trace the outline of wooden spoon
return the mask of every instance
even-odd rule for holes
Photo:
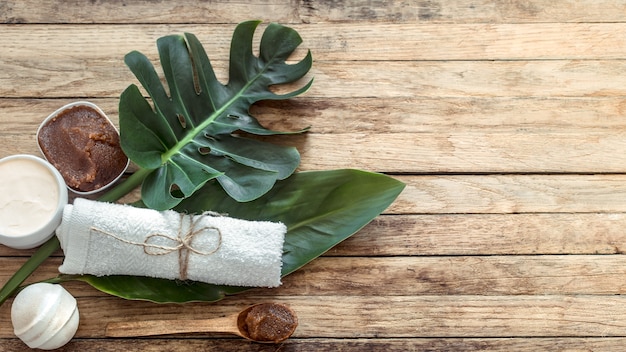
[[[296,314],[287,306],[275,303],[261,303],[249,307],[238,313],[220,318],[193,320],[161,320],[107,323],[105,335],[109,337],[130,337],[202,332],[216,332],[233,334],[255,342],[266,343],[280,343],[292,335],[298,324]]]

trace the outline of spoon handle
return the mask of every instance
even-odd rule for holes
[[[109,337],[131,337],[161,335],[183,333],[206,332],[220,332],[238,334],[237,326],[233,326],[233,317],[224,317],[220,318],[199,320],[158,320],[144,321],[116,322],[108,323],[106,329],[105,335]]]

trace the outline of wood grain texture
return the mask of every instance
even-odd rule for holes
[[[604,175],[493,175],[458,175],[402,176],[396,177],[407,184],[406,188],[393,205],[388,209],[388,213],[534,213],[541,212],[568,213],[623,212],[625,207],[624,186],[626,180],[622,174]]]
[[[424,133],[419,136],[406,133],[378,134],[374,135],[361,133],[311,134],[267,139],[281,145],[297,147],[301,154],[300,171],[323,170],[342,168],[354,168],[387,173],[439,174],[462,173],[525,173],[579,173],[620,174],[626,171],[626,156],[615,152],[626,148],[626,133],[621,131],[589,132],[575,133],[497,133],[473,132],[436,134]],[[0,154],[4,156],[20,153],[40,154],[33,134],[0,134],[3,139],[10,143]],[[610,184],[611,177],[605,177]]]
[[[301,170],[355,167],[382,172],[445,173],[466,172],[565,173],[619,173],[626,170],[626,158],[616,151],[624,148],[623,121],[619,118],[624,103],[621,98],[592,99],[554,99],[547,102],[540,99],[503,99],[487,104],[488,99],[413,99],[409,100],[391,99],[380,101],[375,99],[337,100],[328,99],[302,99],[292,103],[265,103],[255,107],[254,111],[261,121],[270,127],[282,130],[295,130],[308,125],[313,126],[311,132],[305,135],[270,140],[287,145],[296,145],[303,156]],[[0,102],[0,114],[6,116],[6,129],[0,130],[0,137],[10,142],[0,152],[1,156],[22,153],[38,154],[34,133],[41,122],[48,114],[69,101],[69,99],[11,99]],[[113,120],[117,124],[117,101],[113,99],[95,99]],[[446,111],[446,118],[430,118],[438,111]],[[526,105],[540,105],[530,109],[524,109]],[[337,143],[343,143],[342,148],[336,148]],[[390,123],[383,122],[385,118],[391,119]]]
[[[322,257],[285,278],[281,287],[276,289],[253,289],[248,294],[267,295],[279,299],[292,295],[329,296],[389,297],[419,295],[439,295],[443,296],[470,295],[496,296],[511,295],[620,295],[626,293],[626,284],[622,278],[626,273],[626,259],[621,253],[613,255],[530,255],[450,256],[445,257],[435,256],[353,257]],[[55,258],[42,266],[29,281],[33,282],[53,278],[58,274],[57,269],[61,262],[61,258]],[[99,297],[105,295],[80,282],[69,282],[64,285],[74,296],[84,298]],[[19,261],[2,258],[0,262],[7,271],[17,269]]]
[[[362,98],[343,99],[339,98],[310,98],[308,93],[295,99],[284,101],[263,101],[252,106],[252,113],[268,128],[283,130],[298,130],[309,125],[313,134],[354,133],[413,133],[418,137],[423,133],[481,132],[496,133],[563,133],[602,132],[618,130],[626,126],[623,116],[626,111],[626,100],[622,97],[557,97],[553,98],[531,97],[467,97]],[[63,105],[72,102],[75,98],[5,98],[0,101],[0,112],[3,116],[3,135],[26,135],[32,138],[32,133],[46,116]],[[101,107],[117,126],[119,101],[117,97],[106,98],[92,97],[88,99]]]
[[[314,52],[316,62],[311,73],[317,80],[307,97],[369,97],[374,80],[378,98],[427,96],[446,97],[491,96],[531,96],[540,97],[607,96],[624,95],[623,60],[612,60],[626,57],[624,38],[626,24],[608,24],[554,24],[528,25],[527,31],[517,25],[480,25],[412,26],[391,24],[377,29],[355,25],[338,25],[331,38],[323,25],[298,28],[307,39],[297,55],[301,56],[307,48]],[[105,96],[117,97],[128,84],[136,82],[123,63],[123,56],[132,50],[139,50],[156,62],[157,56],[154,42],[160,36],[187,31],[196,33],[203,43],[215,65],[221,79],[225,80],[226,63],[232,25],[161,27],[142,25],[126,26],[32,25],[26,32],[23,26],[4,26],[0,44],[6,51],[0,58],[0,69],[7,74],[0,77],[0,95],[8,97],[67,97],[68,92],[83,97]],[[109,44],[92,38],[118,37],[120,41]],[[564,32],[573,37],[562,39]],[[386,61],[382,71],[379,61]],[[40,41],[50,47],[41,48]],[[328,47],[332,43],[341,47]],[[534,61],[547,58],[551,61]]]
[[[323,169],[352,167],[390,173],[572,173],[621,173],[626,171],[626,157],[615,152],[626,148],[626,133],[619,131],[568,133],[543,133],[519,131],[514,133],[501,133],[473,132],[433,134],[423,133],[419,135],[404,133],[389,134],[385,133],[373,134],[358,133],[342,134],[314,134],[295,137],[281,140],[281,144],[296,145],[302,154],[301,170]],[[341,148],[337,148],[337,140],[345,141]]]
[[[360,61],[455,60],[471,61],[494,60],[620,59],[624,57],[626,23],[548,23],[526,24],[436,24],[382,23],[372,26],[367,23],[335,23],[332,32],[327,31],[327,24],[290,25],[303,37],[303,42],[294,55],[304,54],[308,48],[315,54],[314,58],[320,61],[335,61],[356,60]],[[143,51],[151,58],[156,58],[155,41],[160,36],[193,32],[210,54],[212,61],[228,61],[230,41],[235,24],[185,24],[143,25],[118,25],[114,26],[97,24],[85,26],[71,24],[57,25],[28,25],[29,32],[22,30],[26,25],[3,26],[3,34],[13,38],[0,38],[0,45],[7,46],[9,56],[21,58],[33,53],[53,59],[66,58],[65,62],[58,62],[59,69],[76,65],[80,59],[94,59],[108,60],[119,58],[131,50]],[[92,40],[105,37],[116,36],[122,45],[104,40]],[[35,46],[39,40],[45,40],[47,47]],[[259,38],[266,24],[261,24],[257,33]]]
[[[536,255],[553,255],[576,254],[581,255],[624,254],[623,245],[626,241],[626,216],[622,213],[528,213],[524,214],[460,214],[384,215],[377,218],[356,234],[327,252],[324,256],[339,257],[437,256]],[[0,245],[0,257],[26,257],[32,255],[35,250],[16,250]],[[8,272],[16,268],[20,263],[13,259],[5,264]],[[54,275],[54,262],[46,274],[50,276]],[[54,257],[62,257],[62,252],[58,251]]]
[[[488,214],[390,215],[380,216],[358,233],[330,251],[325,255],[334,256],[401,256],[511,255],[589,254],[624,254],[622,244],[626,242],[626,218],[623,213],[529,213],[525,214]]]
[[[315,83],[306,95],[311,98],[346,99],[376,97],[380,99],[396,98],[406,100],[418,97],[435,98],[538,98],[572,98],[585,97],[614,98],[626,95],[626,82],[622,75],[626,70],[626,64],[621,60],[593,60],[582,62],[578,60],[552,60],[540,62],[526,60],[510,62],[502,61],[396,61],[385,63],[383,70],[379,61],[340,61],[332,62],[316,61],[307,79],[315,78]],[[0,95],[9,98],[71,98],[81,98],[102,97],[117,98],[128,85],[136,83],[132,74],[123,64],[124,53],[108,62],[86,58],[79,59],[73,64],[69,64],[67,59],[54,59],[20,60],[0,58],[0,69],[7,74],[0,77]],[[299,87],[307,82],[303,81],[275,89],[279,93]],[[225,78],[225,63],[215,68],[222,74],[222,82]],[[415,109],[419,110],[419,104],[415,104]],[[82,67],[75,71],[76,66]]]
[[[146,23],[231,23],[253,18],[291,23],[344,22],[358,21],[379,22],[435,23],[462,22],[510,23],[557,22],[622,22],[625,6],[621,1],[599,0],[566,0],[557,2],[546,0],[535,0],[520,2],[489,0],[410,1],[405,0],[379,1],[348,0],[340,2],[328,0],[309,1],[305,0],[285,1],[260,0],[252,2],[230,1],[203,1],[181,0],[174,3],[163,2],[156,6],[150,1],[120,2],[116,1],[84,2],[76,0],[64,1],[57,0],[44,2],[35,7],[29,6],[29,2],[10,0],[2,4],[0,20],[4,23],[115,23],[141,22]]]
[[[626,339],[618,337],[594,338],[549,338],[397,338],[313,339],[309,338],[303,339],[294,338],[277,345],[254,344],[244,341],[219,338],[205,338],[201,339],[187,338],[119,339],[96,340],[92,339],[74,339],[61,350],[65,352],[80,352],[90,349],[105,352],[123,352],[133,350],[152,352],[194,352],[200,350],[210,352],[232,351],[237,352],[249,351],[256,352],[309,352],[314,345],[315,351],[326,352],[360,352],[364,351],[381,352],[431,351],[456,351],[461,352],[494,351],[508,352],[513,351],[532,352],[544,350],[578,352],[599,351],[615,351],[622,348]],[[31,351],[17,339],[0,339],[0,343],[9,351]]]
[[[103,338],[107,321],[140,319],[174,319],[181,315],[193,319],[225,315],[258,301],[273,300],[287,304],[298,314],[299,324],[294,334],[295,338],[371,338],[460,337],[556,337],[560,336],[579,337],[601,336],[606,337],[621,337],[626,323],[624,297],[596,295],[476,296],[471,295],[445,296],[355,296],[348,299],[344,296],[286,296],[278,298],[271,296],[249,296],[231,299],[218,305],[203,304],[185,305],[157,305],[145,302],[121,301],[117,298],[101,297],[78,300],[84,316],[99,316],[101,319],[85,319],[81,323],[76,337]],[[9,323],[1,318],[0,337],[10,338],[14,335]],[[197,337],[219,337],[219,334],[192,334]],[[6,316],[7,304],[0,308],[1,317]]]
[[[38,154],[33,134],[41,121],[56,108],[80,98],[98,103],[117,125],[119,94],[136,80],[122,61],[131,49],[145,53],[160,72],[155,40],[165,34],[196,33],[213,61],[219,80],[226,81],[230,38],[236,23],[251,19],[280,22],[296,29],[304,40],[293,59],[312,51],[314,85],[305,95],[286,101],[258,103],[251,110],[266,127],[292,131],[311,125],[309,134],[276,139],[278,143],[297,146],[302,155],[301,170],[356,168],[387,173],[408,185],[396,202],[364,229],[285,279],[278,289],[254,289],[213,304],[161,305],[114,298],[77,281],[63,284],[78,299],[82,322],[76,338],[62,351],[197,351],[622,351],[625,325],[626,157],[626,78],[626,3],[620,0],[508,1],[504,0],[368,1],[295,0],[135,1],[6,1],[0,2],[0,157],[18,153]],[[259,301],[278,301],[292,305],[302,322],[293,339],[277,346],[260,345],[217,334],[192,334],[144,339],[106,339],[103,332],[107,322],[149,319],[207,318],[229,314]],[[1,284],[34,252],[0,247]],[[0,307],[0,350],[28,350],[12,333],[8,303]],[[29,283],[55,276],[63,254],[59,251],[28,279]],[[276,89],[279,93],[303,82]],[[124,199],[137,199],[137,192]]]

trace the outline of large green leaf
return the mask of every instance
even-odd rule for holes
[[[388,207],[402,191],[404,184],[388,176],[356,170],[334,170],[332,171],[316,171],[297,173],[282,181],[278,181],[272,190],[263,196],[253,201],[245,203],[238,203],[230,197],[216,183],[208,184],[191,197],[183,201],[177,209],[181,211],[198,212],[209,210],[226,213],[230,216],[250,220],[282,221],[288,228],[284,245],[282,275],[288,275],[355,233]],[[213,285],[195,282],[181,282],[159,279],[123,276],[98,277],[90,276],[61,277],[61,280],[77,279],[87,282],[99,290],[128,299],[147,300],[162,303],[179,303],[195,301],[218,301],[226,295],[243,291],[248,288]]]
[[[311,69],[312,59],[310,52],[299,62],[290,65],[285,62],[302,41],[296,30],[274,23],[268,25],[261,38],[259,55],[255,56],[252,51],[253,35],[260,21],[250,21],[239,24],[234,32],[231,44],[228,84],[222,84],[217,79],[209,59],[201,44],[193,34],[173,35],[160,38],[157,42],[160,60],[168,87],[167,92],[148,57],[136,51],[126,54],[125,61],[151,98],[152,106],[136,85],[130,85],[120,96],[119,115],[122,148],[133,162],[143,168],[153,170],[144,180],[142,186],[142,199],[150,208],[162,210],[172,208],[184,198],[189,196],[211,179],[217,179],[228,195],[238,201],[251,201],[269,191],[277,180],[284,179],[294,172],[301,159],[296,148],[280,146],[241,137],[236,131],[259,135],[284,134],[263,127],[249,112],[250,106],[258,101],[287,99],[302,93],[310,87],[312,81],[290,93],[279,95],[270,90],[271,86],[293,82],[303,77]]]

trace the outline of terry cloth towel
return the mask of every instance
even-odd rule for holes
[[[98,276],[113,275],[128,275],[172,279],[191,280],[222,285],[265,287],[276,287],[280,285],[283,245],[286,228],[284,224],[264,221],[248,221],[215,214],[187,215],[170,210],[159,211],[77,198],[72,205],[65,205],[62,222],[55,232],[66,257],[58,270],[65,274],[89,274]]]

